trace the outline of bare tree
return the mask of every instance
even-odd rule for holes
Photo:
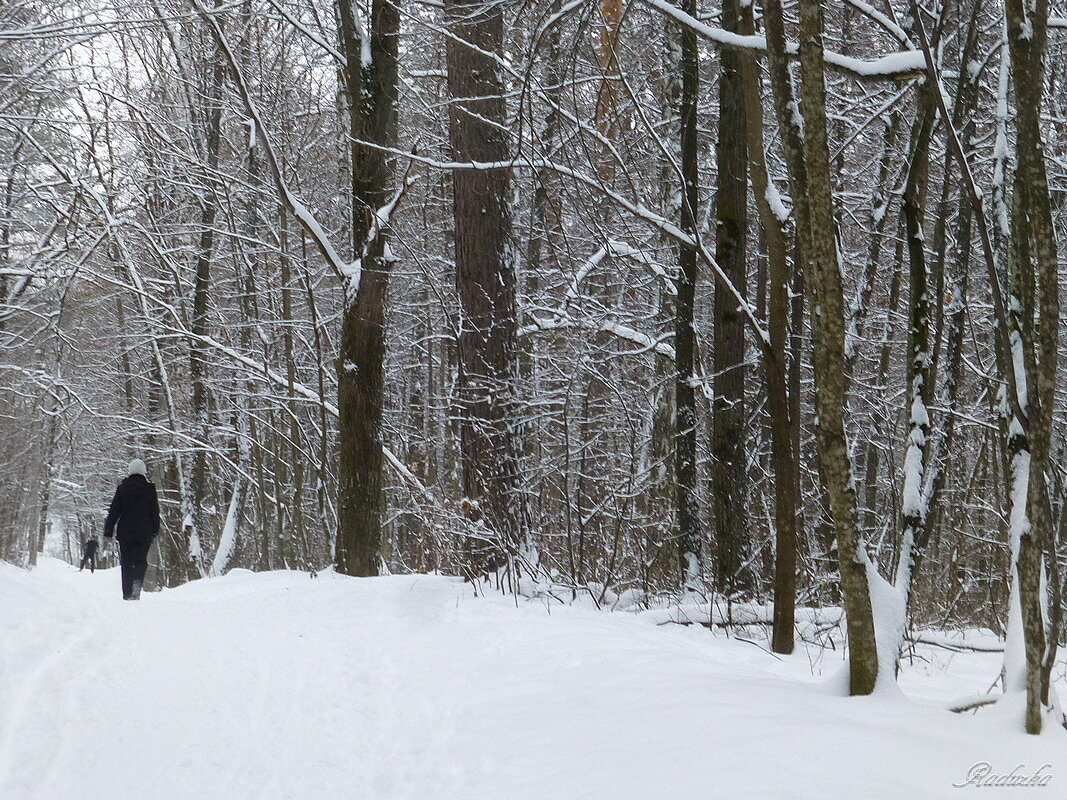
[[[345,307],[338,366],[340,484],[338,531],[336,546],[338,569],[352,575],[378,575],[381,554],[382,520],[384,516],[382,430],[384,395],[385,324],[388,277],[393,258],[388,248],[383,213],[392,198],[395,166],[393,157],[384,148],[395,146],[397,131],[397,61],[400,15],[395,0],[375,0],[371,7],[369,31],[362,31],[352,3],[339,3],[340,36],[345,56],[344,76],[352,144],[352,226],[354,258],[359,270],[345,287]]]
[[[462,308],[458,346],[460,386],[459,404],[461,420],[462,483],[470,517],[492,546],[513,553],[531,544],[528,514],[520,483],[520,451],[515,415],[517,365],[515,292],[516,284],[513,243],[507,110],[501,64],[504,40],[504,16],[501,4],[479,0],[449,0],[446,4],[450,151],[457,164],[452,173],[456,283]],[[472,545],[471,563],[476,572],[485,569],[492,561],[483,544]]]
[[[736,296],[747,299],[748,161],[746,134],[747,123],[742,80],[742,54],[726,47],[720,51],[718,142],[716,152],[715,257],[735,291],[728,290],[721,282],[716,285],[713,318],[714,354],[713,360],[714,396],[712,412],[712,502],[717,544],[717,583],[720,590],[731,594],[751,588],[743,566],[748,554],[748,521],[745,377],[747,372],[745,349],[745,321]],[[738,33],[742,24],[742,4],[736,0],[722,0],[722,22],[724,30]]]

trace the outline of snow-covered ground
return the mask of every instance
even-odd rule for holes
[[[351,579],[327,573],[312,581],[306,573],[234,573],[123,603],[115,570],[87,573],[50,558],[30,573],[0,562],[0,798],[7,800],[232,800],[397,798],[487,800],[819,799],[1067,797],[1067,732],[1057,728],[1035,738],[1018,731],[1018,710],[995,707],[962,716],[943,710],[955,698],[986,691],[999,669],[999,654],[963,654],[925,645],[901,675],[903,693],[851,699],[838,695],[841,655],[803,648],[787,659],[707,628],[654,624],[654,616],[496,597],[479,599],[458,579],[422,576]],[[977,762],[987,762],[992,773],[1049,774],[1045,787],[1000,789],[961,785]]]

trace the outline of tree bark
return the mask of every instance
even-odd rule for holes
[[[932,93],[928,86],[919,91],[918,111],[913,130],[908,172],[903,195],[903,215],[909,263],[909,318],[905,405],[907,425],[900,524],[900,544],[895,587],[903,596],[905,616],[913,579],[914,551],[925,542],[928,512],[925,487],[930,422],[929,413],[934,386],[933,358],[931,352],[930,292],[924,227],[929,169],[929,149],[935,117]]]
[[[789,262],[787,221],[777,215],[785,209],[779,204],[773,207],[769,197],[778,193],[769,178],[766,164],[759,66],[754,58],[745,58],[741,65],[746,117],[747,148],[753,191],[767,245],[770,349],[764,352],[774,488],[775,555],[772,648],[776,653],[793,653],[796,594],[797,516],[798,496],[796,491],[798,466],[794,450],[787,378],[789,357],[789,331],[791,267]],[[744,8],[741,34],[755,34],[754,7],[750,4]]]
[[[697,476],[697,411],[694,385],[695,353],[694,311],[697,274],[697,248],[683,243],[678,252],[679,265],[675,309],[675,461],[676,483],[675,498],[683,587],[689,591],[700,591],[703,583],[702,538],[699,514]],[[682,194],[680,213],[681,229],[690,236],[697,237],[697,214],[699,198],[697,107],[699,88],[699,53],[696,32],[685,26],[680,33],[681,46],[680,143]],[[696,0],[684,0],[683,7],[688,14],[696,15]]]
[[[808,176],[803,149],[803,138],[797,113],[797,100],[789,64],[781,0],[766,0],[763,4],[768,49],[767,62],[774,112],[780,128],[782,147],[786,163],[795,218],[794,269],[790,315],[791,361],[788,378],[792,449],[799,457],[801,437],[801,362],[803,345],[804,313],[810,225]],[[799,499],[801,470],[796,468],[794,493]],[[798,508],[798,537],[803,525]]]
[[[344,76],[351,138],[351,193],[353,257],[361,266],[360,272],[346,281],[343,319],[338,366],[338,400],[339,502],[335,556],[339,572],[352,576],[378,575],[382,543],[382,521],[384,516],[382,419],[384,402],[385,308],[391,258],[378,213],[389,202],[394,180],[394,159],[373,144],[388,147],[395,145],[397,120],[397,69],[400,20],[398,0],[372,0],[368,32],[361,29],[352,0],[341,0],[339,7],[340,36],[345,58]]]
[[[526,502],[521,490],[520,454],[515,411],[518,368],[516,338],[516,274],[512,249],[511,171],[506,166],[478,167],[456,167],[452,173],[456,283],[461,305],[461,326],[458,340],[461,431],[462,483],[466,501],[464,507],[474,532],[467,554],[472,572],[483,572],[499,563],[493,556],[514,555],[521,548],[532,548]],[[447,45],[450,145],[454,161],[499,164],[511,156],[504,82],[498,60],[504,54],[504,9],[501,4],[479,0],[445,0],[445,15],[450,34]]]
[[[211,271],[214,255],[215,222],[218,203],[213,188],[217,180],[222,129],[222,100],[227,67],[220,54],[212,46],[212,64],[205,88],[199,133],[204,136],[205,148],[200,201],[200,230],[196,257],[189,352],[192,407],[195,434],[201,444],[194,450],[189,481],[190,512],[183,521],[189,543],[190,558],[201,576],[207,575],[207,567],[202,550],[205,530],[204,511],[208,501],[209,487],[206,443],[210,441],[208,355],[202,339],[209,334],[209,302],[212,284]]]
[[[1045,673],[1046,645],[1054,647],[1055,637],[1048,637],[1043,609],[1045,553],[1052,551],[1053,519],[1046,477],[1049,464],[1053,406],[1058,368],[1059,314],[1058,259],[1041,130],[1041,111],[1043,103],[1048,14],[1047,0],[1024,4],[1023,0],[1008,0],[1006,5],[1008,44],[1016,95],[1017,157],[1014,190],[1017,196],[1012,230],[1024,294],[1021,333],[1028,402],[1026,431],[1030,453],[1026,524],[1020,528],[1017,573],[1026,656],[1026,730],[1035,734],[1041,732],[1043,707],[1049,697],[1049,676]]]
[[[933,542],[938,529],[942,508],[940,492],[945,480],[947,455],[953,452],[958,418],[956,414],[963,362],[963,351],[971,251],[973,209],[967,201],[959,202],[956,217],[956,253],[954,273],[946,295],[943,275],[947,246],[946,228],[950,205],[950,182],[947,178],[953,164],[958,162],[950,146],[946,159],[946,172],[939,213],[935,222],[934,242],[935,258],[932,271],[943,277],[934,281],[933,296],[941,317],[948,314],[950,325],[945,350],[945,376],[941,391],[942,405],[945,410],[940,438],[935,440],[928,458],[927,507],[928,518],[924,526],[924,536],[916,540],[913,557],[912,582],[916,581],[928,546]],[[978,81],[981,74],[968,69],[960,71],[956,98],[951,123],[954,129],[960,129],[963,141],[972,142],[975,129],[974,113],[978,99]],[[981,2],[976,1],[971,6],[964,47],[961,53],[961,63],[971,63],[979,44]],[[935,334],[932,371],[936,374],[938,370],[937,352],[940,334]],[[957,164],[961,171],[966,171],[966,164]]]
[[[712,503],[717,543],[717,582],[719,590],[731,594],[751,590],[751,578],[743,568],[748,551],[747,477],[745,397],[745,353],[744,320],[735,297],[716,281],[714,304],[714,329],[711,486]],[[716,259],[742,298],[747,296],[746,254],[748,221],[747,208],[747,167],[746,118],[741,71],[743,55],[729,48],[720,49],[719,109],[717,158],[716,221]],[[739,32],[741,25],[740,0],[723,0],[722,25],[729,32]]]
[[[852,467],[844,427],[844,411],[847,402],[844,377],[844,305],[829,161],[822,35],[824,30],[820,0],[800,0],[800,31],[801,95],[804,126],[803,147],[809,190],[809,213],[806,254],[807,282],[812,312],[813,365],[816,385],[817,439],[836,536],[849,643],[850,694],[861,695],[873,692],[878,672],[878,658],[868,579],[869,563],[858,528]]]

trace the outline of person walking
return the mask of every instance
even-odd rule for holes
[[[142,459],[134,459],[127,465],[128,476],[119,483],[105,520],[104,537],[110,540],[113,534],[119,545],[123,599],[128,600],[139,600],[147,567],[147,555],[152,542],[160,528],[159,506],[155,486],[147,480],[147,467]]]
[[[86,565],[89,565],[91,573],[95,573],[95,557],[98,547],[98,541],[95,535],[85,540],[83,547],[83,558],[78,571],[83,571]]]

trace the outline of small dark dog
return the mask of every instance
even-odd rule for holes
[[[78,571],[82,571],[88,562],[91,573],[95,573],[95,558],[98,547],[98,541],[96,537],[91,537],[84,542],[83,547],[83,558]]]

